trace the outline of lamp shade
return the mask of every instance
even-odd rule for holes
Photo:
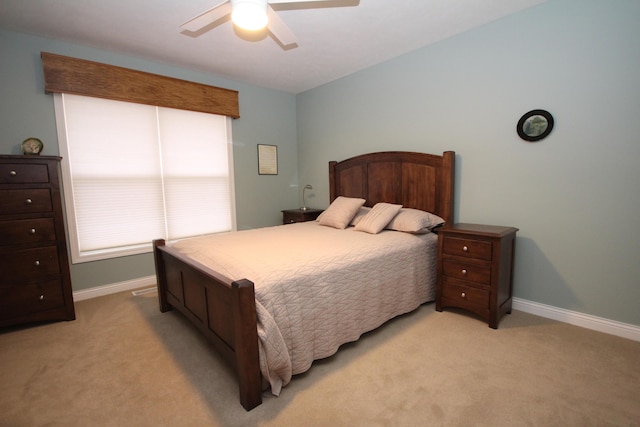
[[[263,28],[268,24],[267,9],[267,0],[231,0],[232,8],[232,12],[231,17],[234,24],[241,28],[248,30],[258,30]]]

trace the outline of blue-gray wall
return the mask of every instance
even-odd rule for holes
[[[456,219],[460,221],[518,226],[515,295],[523,299],[640,326],[640,167],[640,143],[636,131],[640,110],[640,2],[636,0],[553,0],[535,7],[296,96],[251,86],[205,74],[70,44],[0,30],[0,153],[19,153],[19,144],[26,136],[38,136],[46,143],[45,154],[58,154],[52,98],[44,94],[39,51],[48,51],[239,90],[241,118],[233,123],[238,228],[251,228],[279,223],[281,209],[299,205],[298,183],[314,185],[307,202],[316,208],[328,205],[328,161],[376,150],[457,151]],[[154,274],[150,256],[137,256],[71,266],[75,291]],[[537,144],[520,141],[514,128],[522,113],[535,108],[548,109],[557,121],[551,136]],[[279,176],[257,176],[256,146],[259,142],[279,145]]]
[[[278,224],[283,220],[280,210],[299,206],[299,192],[297,186],[297,151],[294,95],[243,84],[211,75],[44,38],[0,30],[0,154],[21,154],[20,144],[26,137],[33,136],[42,139],[45,145],[44,155],[59,155],[52,95],[45,94],[40,52],[45,51],[139,70],[222,87],[239,91],[240,118],[233,121],[234,158],[237,222],[239,230]],[[129,281],[155,274],[151,254],[145,254],[103,261],[71,265],[71,272],[74,291]],[[257,144],[278,145],[279,172],[277,176],[259,176],[257,170]],[[184,150],[191,150],[191,144],[186,140]]]
[[[456,151],[456,221],[518,226],[514,292],[518,298],[640,326],[640,139],[637,134],[640,117],[640,0],[554,0],[299,95],[297,99],[298,146],[300,183],[314,184],[317,206],[328,205],[327,162],[375,150]],[[540,108],[549,110],[555,118],[555,128],[549,137],[537,143],[526,143],[516,135],[516,123],[524,112]]]

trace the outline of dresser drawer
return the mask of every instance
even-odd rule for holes
[[[45,164],[32,164],[10,163],[0,163],[0,184],[8,184],[49,183],[49,175],[48,166]]]
[[[488,241],[483,241],[470,239],[449,237],[444,237],[443,250],[445,254],[468,257],[485,260],[492,260],[492,243]]]
[[[48,212],[52,211],[52,203],[50,189],[17,189],[15,190],[0,190],[0,214],[12,214],[33,213]]]
[[[491,282],[491,266],[482,266],[449,260],[443,260],[443,275],[480,284],[489,286]]]
[[[0,221],[0,246],[9,245],[13,246],[28,243],[33,243],[55,241],[56,239],[54,220],[53,218],[39,218],[35,219],[8,221]]]
[[[457,283],[452,283],[445,278],[442,289],[442,296],[446,299],[453,301],[457,304],[464,306],[469,305],[477,306],[489,309],[489,291],[468,286]]]
[[[4,254],[0,253],[0,270],[3,274],[0,278],[0,285],[6,285],[12,283],[24,282],[32,280],[42,279],[49,275],[60,273],[60,269],[56,246],[49,246],[40,248],[16,250],[16,251]]]
[[[36,284],[9,286],[0,285],[0,320],[7,319],[18,316],[23,316],[64,306],[64,299],[62,283],[59,279]]]

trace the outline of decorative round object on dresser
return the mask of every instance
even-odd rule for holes
[[[29,155],[38,155],[42,152],[43,148],[43,144],[40,139],[31,137],[24,140],[21,145],[22,150],[24,154]]]

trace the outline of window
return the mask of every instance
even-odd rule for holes
[[[235,222],[230,118],[218,115],[66,94],[55,94],[55,107],[63,169],[63,180],[72,262],[76,263],[151,251],[151,240],[159,238],[172,240],[204,234],[235,230]]]

